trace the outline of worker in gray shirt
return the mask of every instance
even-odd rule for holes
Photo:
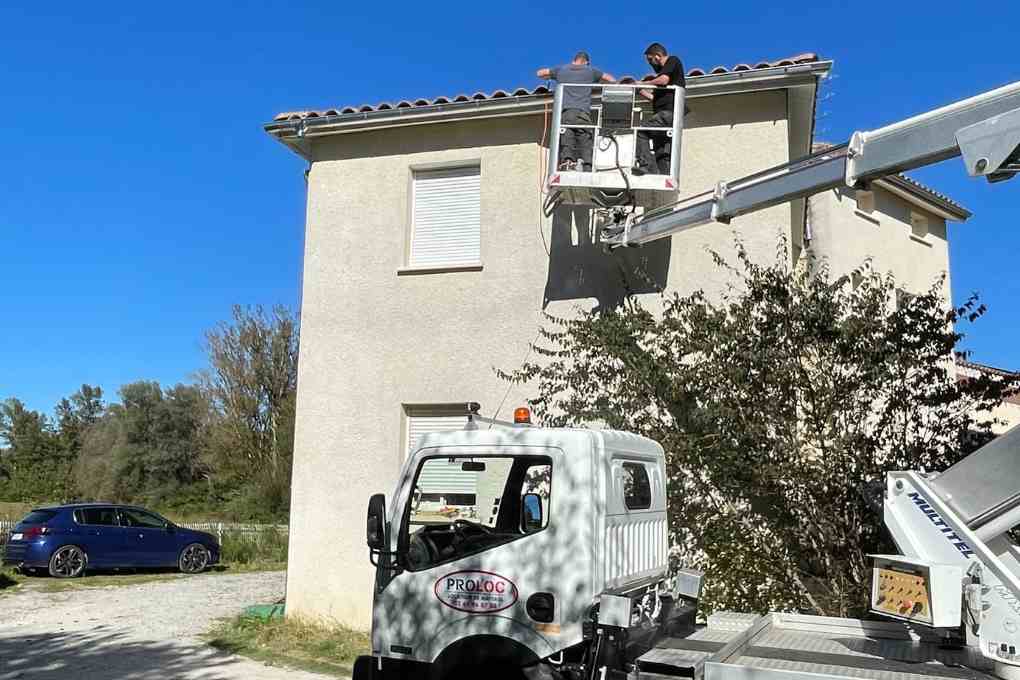
[[[559,170],[591,170],[594,134],[591,128],[567,128],[560,137]],[[562,66],[538,69],[536,74],[538,78],[569,84],[615,83],[613,76],[591,66],[589,55],[581,50],[574,57],[571,63]],[[562,96],[561,125],[592,125],[591,106],[591,88],[577,87],[565,87]]]

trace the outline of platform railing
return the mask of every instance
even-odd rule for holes
[[[665,133],[670,140],[670,166],[669,175],[675,183],[679,181],[679,168],[685,99],[685,88],[678,86],[658,87],[640,83],[630,84],[585,84],[559,83],[555,89],[552,114],[547,181],[555,174],[564,172],[559,170],[560,142],[561,133],[568,129],[588,129],[593,131],[592,152],[589,170],[570,170],[586,174],[594,174],[607,171],[597,167],[596,158],[601,141],[616,137],[617,128],[610,134],[605,133],[601,96],[604,87],[633,89],[631,114],[630,139],[630,157],[635,163],[638,158],[637,152],[638,132]],[[639,100],[641,90],[652,91],[670,89],[675,91],[672,127],[634,125],[634,116],[652,112],[650,99],[646,103]],[[597,112],[596,122],[590,125],[578,124],[567,124],[562,121],[564,91],[568,88],[587,88],[599,102],[593,102],[592,109]],[[630,176],[631,168],[627,167],[622,170]],[[657,172],[651,172],[652,175],[663,176]]]

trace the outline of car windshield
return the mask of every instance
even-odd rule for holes
[[[409,521],[413,525],[448,524],[460,520],[488,526],[494,526],[509,473],[514,461],[511,457],[494,457],[478,458],[453,457],[428,459],[421,466],[415,484]]]

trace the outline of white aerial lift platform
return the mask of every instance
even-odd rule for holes
[[[556,86],[554,97],[546,183],[549,196],[546,202],[546,213],[561,204],[587,206],[603,209],[661,205],[674,202],[679,183],[680,156],[685,104],[685,88],[678,86],[655,87],[639,84],[585,85],[562,83]],[[637,158],[637,134],[642,131],[665,136],[670,148],[670,167],[668,173],[635,174],[631,171]],[[560,134],[570,129],[587,129],[593,137],[593,157],[589,169],[560,169]],[[596,91],[596,100],[593,106],[594,120],[591,125],[567,124],[562,122],[564,91],[569,88],[580,88]],[[673,125],[669,127],[652,127],[643,125],[643,118],[651,112],[651,103],[640,96],[641,91],[649,91],[674,89]]]

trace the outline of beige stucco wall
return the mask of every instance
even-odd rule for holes
[[[835,189],[810,198],[809,218],[813,237],[810,246],[813,252],[828,263],[833,277],[843,276],[869,262],[873,271],[881,274],[892,273],[898,287],[913,293],[923,293],[945,276],[942,291],[948,303],[950,299],[947,228],[945,220],[873,184],[874,208],[869,214],[859,210],[855,191],[849,188]],[[922,240],[912,237],[911,211],[924,214],[928,218],[929,234]]]
[[[992,410],[991,417],[998,423],[992,427],[992,431],[998,435],[1003,434],[1014,427],[1020,425],[1020,404],[1015,396]]]
[[[487,416],[506,395],[503,418],[529,395],[520,387],[508,388],[491,369],[518,367],[536,333],[543,307],[555,314],[569,314],[579,306],[613,305],[623,298],[621,273],[654,304],[656,287],[685,292],[700,288],[717,293],[726,283],[726,275],[712,264],[709,247],[731,255],[735,229],[755,259],[773,260],[778,233],[791,238],[791,208],[782,205],[735,221],[730,227],[707,226],[647,247],[606,255],[592,240],[585,211],[562,209],[552,221],[540,219],[539,173],[541,117],[521,117],[404,128],[338,136],[314,141],[315,160],[309,176],[302,321],[287,597],[289,614],[323,617],[360,627],[369,626],[373,577],[365,545],[365,508],[371,492],[392,493],[403,454],[403,406],[408,405],[480,401]],[[787,101],[783,91],[695,100],[683,142],[681,194],[710,189],[720,177],[734,177],[788,160]],[[411,169],[421,164],[477,161],[481,168],[482,271],[401,275],[407,239]],[[632,273],[636,263],[652,273],[653,286]],[[551,251],[547,256],[540,228]]]

